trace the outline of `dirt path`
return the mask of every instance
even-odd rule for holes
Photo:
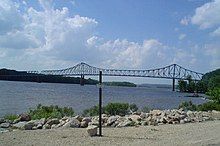
[[[62,146],[85,145],[122,145],[126,146],[129,145],[133,145],[137,146],[140,145],[165,146],[163,145],[172,146],[184,145],[187,146],[191,145],[194,146],[207,146],[205,145],[214,146],[220,146],[220,121],[209,121],[209,122],[172,125],[150,126],[116,128],[104,128],[103,131],[104,137],[91,137],[87,136],[86,129],[61,129],[26,131],[18,131],[3,133],[0,134],[0,146],[39,146],[44,145],[53,146],[57,146],[64,145]]]

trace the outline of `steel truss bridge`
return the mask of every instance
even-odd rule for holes
[[[105,76],[119,76],[138,77],[142,77],[159,78],[172,79],[173,81],[173,91],[174,89],[175,83],[175,79],[180,80],[185,80],[188,78],[187,77],[191,76],[192,80],[193,80],[197,81],[202,79],[203,74],[185,68],[180,66],[181,65],[174,64],[160,68],[143,70],[134,70],[114,69],[108,69],[100,68],[89,65],[85,63],[80,63],[70,68],[69,68],[57,70],[45,70],[38,72],[40,71],[27,71],[27,73],[31,73],[47,75],[59,75],[68,77],[71,76],[81,76],[81,80],[82,78],[83,80],[85,75],[92,76],[98,76],[100,71],[102,71],[102,75]]]

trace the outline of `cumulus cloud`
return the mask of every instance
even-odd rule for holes
[[[98,23],[95,19],[84,16],[76,15],[71,15],[68,8],[64,7],[59,9],[55,9],[52,1],[39,0],[39,4],[42,9],[38,10],[32,7],[28,7],[22,11],[20,11],[19,5],[10,1],[4,0],[0,2],[0,51],[0,66],[18,69],[39,69],[50,69],[70,67],[82,61],[97,66],[109,68],[125,68],[130,69],[134,68],[145,69],[154,68],[155,66],[159,67],[173,63],[176,63],[188,66],[188,62],[193,65],[194,65],[198,62],[196,53],[189,51],[167,46],[156,39],[152,39],[144,40],[140,43],[135,42],[124,39],[108,40],[96,35],[96,28]],[[186,35],[182,34],[179,39],[183,39]]]
[[[192,18],[191,20],[193,24],[195,24],[199,25],[201,29],[204,29],[212,27],[218,25],[220,25],[220,14],[219,16],[220,8],[220,0],[216,0],[209,2],[200,7],[199,7],[195,10],[195,14]]]
[[[184,18],[180,20],[180,24],[185,25],[185,26],[189,24],[190,20],[190,18],[188,17],[184,17]]]
[[[194,16],[191,19],[192,24],[198,25],[200,29],[204,29],[211,28],[217,29],[212,33],[214,36],[220,36],[220,14],[219,16],[220,10],[220,0],[214,0],[205,4],[200,7],[196,8]]]

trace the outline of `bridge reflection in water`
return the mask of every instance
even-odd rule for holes
[[[113,69],[107,69],[95,67],[82,62],[72,67],[64,69],[57,70],[53,70],[33,71],[27,71],[27,73],[33,73],[47,75],[59,75],[68,77],[73,76],[81,76],[81,80],[80,84],[84,86],[84,79],[85,75],[92,76],[98,76],[100,71],[102,71],[102,75],[105,76],[119,76],[138,77],[142,77],[157,78],[172,79],[173,81],[173,92],[175,89],[175,79],[179,79],[186,80],[188,76],[191,76],[193,81],[198,81],[202,79],[203,74],[185,68],[180,66],[181,65],[174,64],[160,68],[143,70],[133,70]]]

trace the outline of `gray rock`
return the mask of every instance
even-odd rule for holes
[[[211,115],[212,118],[218,120],[220,120],[220,112],[215,110],[212,110]]]
[[[134,122],[129,120],[125,120],[127,121],[124,121],[118,124],[116,127],[122,127],[133,126],[134,124]]]
[[[53,119],[51,119],[46,122],[46,124],[47,124],[51,126],[54,124],[59,124],[59,119],[55,118]]]
[[[107,125],[110,126],[120,117],[118,116],[110,116],[107,121]]]
[[[61,127],[66,128],[71,128],[69,127],[74,128],[79,128],[81,123],[75,118],[70,118],[70,120]]]
[[[97,131],[98,127],[99,126],[91,125],[87,127],[87,132],[89,136],[96,136],[97,135]]]
[[[183,120],[184,119],[180,120],[180,124],[184,124],[186,122]]]
[[[89,122],[93,122],[92,121],[90,117],[84,117],[82,120],[83,123],[85,121],[88,125]]]
[[[56,124],[53,124],[51,127],[51,129],[55,129],[58,128]]]
[[[141,122],[141,117],[138,115],[130,115],[129,117],[133,122],[138,123],[139,123],[140,120]]]
[[[5,123],[5,119],[4,118],[0,118],[0,124],[3,123]]]
[[[28,114],[24,113],[19,116],[21,122],[22,121],[30,121],[31,120],[31,116]]]
[[[46,123],[46,119],[44,118],[37,120],[33,120],[35,125],[40,125],[38,124],[44,125]]]
[[[35,127],[38,129],[42,129],[43,127],[43,125],[41,124],[39,124]]]
[[[88,127],[88,123],[86,121],[82,121],[80,124],[81,129],[82,128],[84,128]]]
[[[77,119],[80,123],[81,122],[83,118],[80,116],[78,115],[73,118]]]
[[[188,112],[186,113],[188,117],[194,117],[194,113],[193,112],[189,110],[190,111],[186,111]]]
[[[48,124],[44,124],[46,125],[43,125],[42,129],[51,129],[51,126]]]
[[[31,129],[35,126],[33,122],[28,122],[24,125],[24,129],[27,130],[33,130]]]
[[[1,123],[0,126],[0,128],[9,128],[10,127],[10,123]]]
[[[142,112],[141,112],[140,116],[142,120],[143,119],[147,118],[147,114]]]
[[[20,122],[12,125],[13,128],[20,129],[24,129],[24,127],[27,122],[25,121],[21,122]]]

